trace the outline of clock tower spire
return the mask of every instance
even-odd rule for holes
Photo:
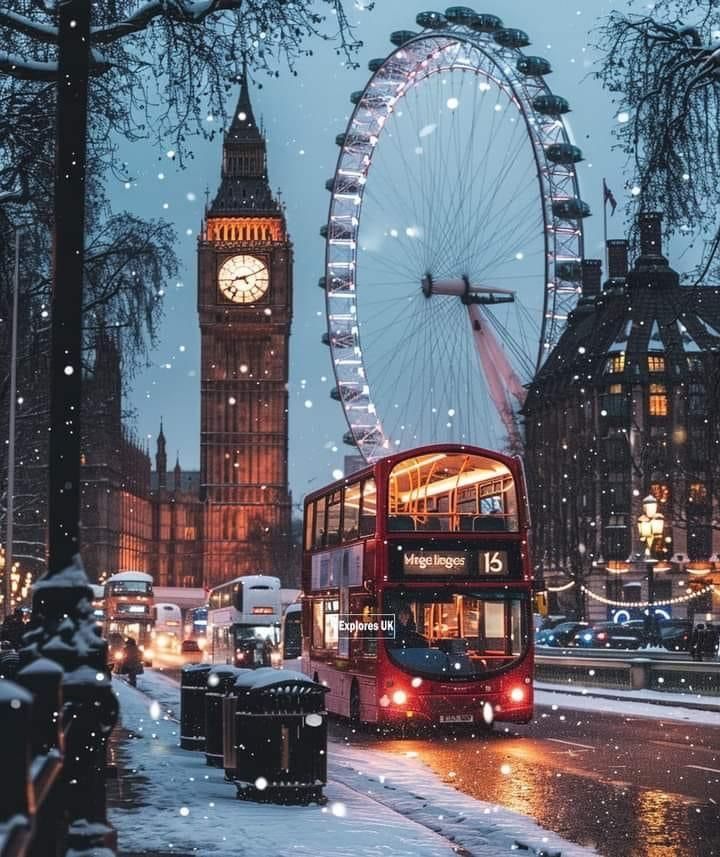
[[[206,212],[198,247],[198,308],[201,336],[201,493],[204,504],[203,579],[208,587],[247,573],[265,573],[287,578],[290,537],[290,502],[287,460],[288,434],[288,350],[292,309],[292,249],[281,204],[274,198],[268,182],[266,142],[253,114],[247,78],[243,73],[237,106],[224,139],[220,186]]]

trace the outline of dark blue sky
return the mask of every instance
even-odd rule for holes
[[[327,218],[328,194],[323,185],[333,172],[337,155],[335,135],[345,129],[350,113],[349,93],[363,88],[368,78],[367,60],[390,53],[389,35],[395,29],[413,29],[415,14],[424,7],[413,0],[379,0],[370,14],[350,2],[352,17],[358,21],[357,35],[365,43],[359,55],[360,69],[348,72],[329,44],[315,43],[315,56],[298,64],[298,78],[283,70],[279,80],[259,78],[264,88],[251,91],[255,113],[264,123],[268,141],[269,171],[272,188],[281,189],[295,251],[295,312],[291,343],[290,407],[290,474],[295,503],[300,502],[305,492],[330,481],[350,449],[340,441],[346,426],[339,404],[328,397],[333,384],[329,350],[319,342],[325,327],[323,294],[316,284],[324,266],[324,243],[317,231]],[[199,467],[199,334],[196,310],[196,243],[207,187],[213,195],[219,182],[221,146],[217,140],[211,144],[200,140],[194,147],[195,156],[183,170],[163,152],[138,144],[121,148],[135,179],[129,188],[120,183],[113,189],[114,205],[150,217],[165,217],[176,224],[183,270],[177,282],[167,284],[165,300],[166,315],[150,367],[135,378],[127,403],[137,411],[137,432],[154,446],[159,423],[163,415],[170,458],[178,449],[183,467]],[[548,82],[553,91],[568,98],[572,108],[569,120],[577,144],[582,148],[586,159],[578,166],[582,197],[591,205],[595,216],[586,221],[586,256],[602,256],[602,219],[601,186],[604,175],[621,205],[628,197],[623,175],[624,156],[611,150],[611,130],[617,118],[609,99],[591,75],[594,57],[587,35],[609,8],[626,8],[620,1],[611,7],[593,0],[555,0],[541,4],[533,0],[509,0],[477,9],[501,15],[506,25],[527,30],[533,43],[525,52],[547,56],[554,68]],[[611,223],[610,238],[623,235],[622,215],[619,209]]]

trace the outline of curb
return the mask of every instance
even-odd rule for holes
[[[697,697],[689,697],[688,701],[653,699],[640,696],[621,695],[610,689],[593,688],[571,689],[563,685],[536,682],[534,686],[536,690],[552,693],[562,693],[575,696],[603,698],[615,701],[621,701],[654,705],[658,706],[684,708],[720,713],[720,703],[697,701]]]

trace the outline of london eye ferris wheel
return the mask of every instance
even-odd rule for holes
[[[524,384],[558,339],[579,294],[583,243],[582,220],[591,213],[579,194],[576,164],[583,158],[564,119],[570,104],[548,88],[549,61],[522,51],[530,42],[523,30],[504,27],[499,17],[453,6],[444,13],[422,12],[416,17],[421,32],[397,31],[390,36],[395,49],[385,58],[370,61],[367,86],[350,96],[354,107],[345,132],[336,138],[340,151],[334,176],[326,185],[331,194],[328,222],[321,231],[326,240],[325,276],[319,282],[325,292],[327,328],[324,340],[330,348],[336,384],[332,394],[342,404],[349,429],[345,437],[369,461],[402,448],[440,441],[499,443],[519,440],[514,416],[524,397]]]

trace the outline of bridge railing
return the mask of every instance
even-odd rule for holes
[[[570,688],[577,686],[612,688],[628,690],[647,689],[664,692],[678,692],[693,695],[720,696],[720,661],[694,662],[679,654],[635,651],[622,653],[598,650],[582,655],[559,650],[553,652],[536,649],[535,662],[535,676],[538,681],[566,685]]]

